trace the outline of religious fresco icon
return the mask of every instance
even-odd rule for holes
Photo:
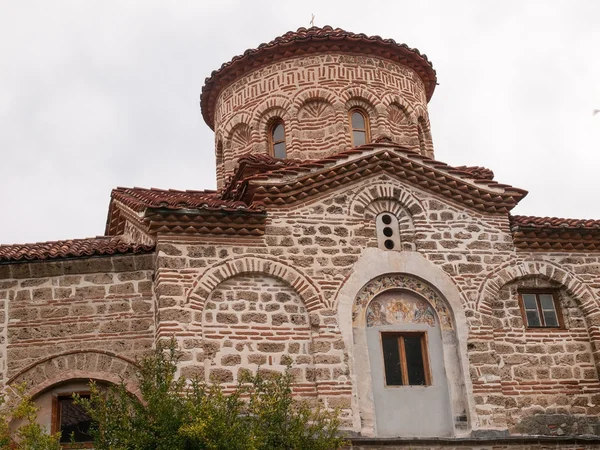
[[[435,326],[436,319],[434,310],[430,304],[423,300],[408,298],[400,295],[397,297],[378,300],[373,300],[369,305],[366,313],[367,327],[410,323],[415,324],[425,324],[431,326]]]
[[[366,318],[367,327],[382,325],[387,325],[399,323],[412,323],[427,324],[431,326],[435,326],[436,316],[443,330],[454,329],[450,311],[445,301],[437,291],[421,279],[405,274],[386,274],[372,280],[363,287],[356,296],[351,317],[355,325],[360,317]],[[381,293],[398,290],[399,294],[393,297],[377,298]],[[418,294],[413,300],[400,292],[406,291]]]

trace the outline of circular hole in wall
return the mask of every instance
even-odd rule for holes
[[[393,230],[389,227],[385,227],[383,230],[383,234],[387,237],[391,237],[393,234]]]
[[[382,222],[387,225],[389,225],[392,221],[392,219],[390,215],[386,214],[382,216]]]
[[[389,240],[385,240],[384,245],[387,249],[391,249],[390,250],[394,248],[394,243],[393,241],[388,239]]]

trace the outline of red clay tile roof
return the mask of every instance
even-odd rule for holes
[[[511,227],[515,246],[519,249],[533,251],[600,251],[600,220],[569,219],[552,217],[520,216],[510,216]]]
[[[136,187],[130,188],[118,187],[112,191],[112,198],[119,201],[137,212],[150,208],[177,210],[186,209],[199,209],[217,211],[254,212],[263,212],[260,208],[254,208],[241,201],[230,201],[221,199],[219,194],[214,191],[198,191],[188,190],[184,191],[176,190],[148,189]]]
[[[425,85],[428,99],[430,99],[437,83],[436,73],[426,55],[404,44],[399,44],[391,39],[384,39],[378,36],[371,36],[349,32],[342,29],[329,26],[322,27],[300,28],[296,32],[291,31],[267,43],[263,43],[255,49],[246,50],[242,55],[236,56],[230,61],[224,64],[207,78],[203,87],[200,101],[203,117],[210,128],[214,130],[214,111],[216,99],[223,88],[233,81],[246,73],[268,64],[299,55],[329,52],[364,54],[372,56],[379,56],[389,60],[396,61],[413,69],[419,76]]]
[[[551,217],[541,217],[531,216],[515,215],[511,217],[511,226],[516,227],[551,228],[575,228],[579,229],[581,228],[596,229],[600,230],[600,220],[586,219],[574,219]]]
[[[5,245],[0,245],[0,263],[7,262],[24,262],[29,261],[93,256],[149,252],[153,250],[154,246],[128,243],[123,241],[118,237],[100,237],[46,242],[25,244]]]
[[[255,235],[263,235],[266,217],[264,205],[256,203],[249,204],[239,200],[223,199],[222,194],[214,191],[186,191],[119,187],[113,190],[105,231],[105,235],[119,235],[125,232],[126,222],[131,222],[141,232],[151,236],[157,233]]]
[[[490,169],[484,167],[478,166],[459,166],[455,169],[468,173],[476,178],[481,179],[494,180],[494,172]]]
[[[412,184],[429,190],[472,207],[492,213],[507,213],[526,195],[527,191],[490,180],[489,177],[478,178],[475,172],[467,172],[421,155],[396,144],[382,143],[369,144],[347,150],[320,160],[310,160],[306,161],[292,160],[287,164],[281,165],[271,158],[262,156],[259,160],[242,160],[237,172],[232,178],[222,194],[228,199],[249,202],[261,202],[268,206],[289,205],[306,199],[310,195],[332,189],[340,185],[377,172],[388,171]]]

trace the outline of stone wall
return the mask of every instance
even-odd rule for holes
[[[26,382],[34,393],[56,384],[74,378],[83,379],[95,378],[118,383],[120,374],[132,374],[132,365],[134,358],[154,345],[153,255],[130,256],[87,258],[54,262],[27,263],[1,266],[0,293],[8,318],[2,322],[4,326],[3,356],[2,363],[5,368],[3,383]]]
[[[231,173],[238,158],[246,152],[269,153],[268,144],[269,127],[275,119],[282,119],[285,125],[287,154],[289,158],[316,159],[331,155],[352,146],[348,114],[351,108],[359,107],[368,113],[372,138],[385,136],[394,142],[415,150],[426,156],[433,157],[433,148],[428,118],[425,88],[420,78],[409,68],[380,58],[337,54],[293,58],[261,68],[241,77],[221,92],[216,104],[215,127],[215,146],[218,164],[217,169],[218,187],[222,186],[224,178]]]
[[[340,306],[344,286],[368,251],[382,252],[373,262],[384,272],[398,270],[385,255],[410,253],[413,248],[428,261],[433,278],[447,277],[455,288],[454,315],[462,314],[466,322],[457,324],[463,336],[459,342],[460,356],[466,364],[464,385],[472,394],[467,412],[470,427],[476,429],[509,429],[513,432],[534,432],[526,418],[554,412],[569,416],[569,428],[561,431],[549,422],[546,433],[583,433],[590,414],[595,414],[597,377],[595,370],[595,352],[598,276],[594,271],[599,259],[593,256],[526,254],[515,251],[507,217],[482,214],[448,202],[383,175],[345,188],[294,208],[270,211],[265,238],[247,239],[159,243],[157,264],[159,272],[157,290],[160,317],[186,317],[183,321],[161,321],[161,329],[176,333],[190,350],[188,359],[195,365],[222,369],[230,382],[241,367],[256,369],[244,355],[249,349],[237,350],[235,345],[207,353],[193,348],[208,345],[202,320],[212,295],[219,296],[228,279],[246,280],[248,275],[264,274],[287,283],[286,288],[295,291],[310,316],[311,340],[319,339],[329,343],[318,346],[327,364],[314,366],[317,395],[325,398],[331,393],[340,394],[335,403],[355,408],[346,415],[353,418],[352,427],[359,431],[355,386],[358,380],[353,378],[352,339],[345,341],[341,329],[346,324]],[[505,297],[501,287],[528,275],[553,281],[571,293],[565,304],[573,318],[573,329],[567,334],[538,334],[534,344],[518,323],[510,322],[512,330],[495,316],[493,305]],[[574,345],[579,349],[581,362],[564,384],[570,392],[579,392],[566,408],[552,402],[537,410],[531,400],[537,388],[526,388],[527,376],[540,377],[543,363],[560,361],[564,369]],[[373,217],[374,205],[383,203],[397,215],[402,227],[403,250],[388,252],[379,250]],[[535,358],[537,366],[514,368],[505,361],[506,344]],[[271,361],[275,370],[292,341],[291,335],[280,335],[284,344],[281,353],[262,352],[256,359]],[[301,382],[311,381],[307,375],[316,361],[313,354],[313,362],[299,368]],[[242,326],[243,314],[250,314],[245,306],[239,312],[227,311]],[[236,362],[232,367],[218,366],[228,353],[240,354],[224,360]],[[513,300],[502,314],[516,319]],[[254,288],[248,285],[238,295],[254,298]],[[272,316],[261,314],[260,319],[273,330]],[[563,342],[567,337],[573,341],[569,346],[553,346],[555,341]],[[552,351],[559,353],[549,359],[541,357]],[[571,381],[580,376],[577,387]],[[521,383],[522,390],[514,388],[515,383]],[[241,300],[233,300],[228,309]]]
[[[514,249],[507,217],[474,212],[384,174],[346,186],[293,207],[270,210],[264,237],[239,238],[159,236],[155,254],[6,265],[0,266],[0,365],[4,381],[27,380],[44,388],[71,378],[99,377],[109,381],[131,371],[132,359],[161,339],[175,335],[184,352],[179,373],[234,385],[243,370],[282,371],[289,357],[297,378],[296,393],[342,409],[345,428],[368,435],[375,434],[373,406],[367,401],[371,380],[352,335],[352,306],[361,288],[381,275],[406,273],[429,283],[446,301],[455,334],[451,337],[453,358],[444,357],[450,385],[456,435],[466,435],[472,430],[508,430],[512,433],[559,435],[598,433],[599,385],[598,381],[600,256],[595,254],[524,252]],[[515,289],[526,286],[545,286],[557,289],[567,328],[557,331],[524,329]],[[383,210],[397,216],[401,246],[391,252],[379,248],[374,220]]]

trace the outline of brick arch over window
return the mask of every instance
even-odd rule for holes
[[[308,311],[314,311],[324,308],[331,308],[330,304],[325,300],[311,280],[294,268],[278,261],[254,257],[241,257],[224,261],[210,268],[199,276],[186,295],[186,303],[191,303],[195,309],[202,311],[206,300],[212,291],[223,281],[239,274],[260,274],[269,275],[284,281],[294,288],[303,301]]]
[[[97,380],[119,385],[122,379],[130,380],[127,386],[131,392],[135,392],[133,381],[136,369],[136,362],[109,352],[97,350],[76,350],[45,358],[25,368],[13,376],[7,381],[7,385],[26,383],[28,389],[27,393],[33,397],[55,385],[74,380]]]
[[[412,218],[423,214],[424,209],[420,202],[412,194],[407,191],[394,186],[393,182],[391,179],[389,183],[379,183],[365,188],[356,194],[351,201],[349,206],[348,215],[355,218],[364,218],[367,211],[368,206],[374,202],[380,200],[391,200],[405,208],[410,214]]]
[[[343,103],[347,105],[353,102],[353,101],[366,103],[371,109],[370,113],[376,113],[376,110],[383,108],[383,104],[380,99],[378,95],[374,92],[364,87],[351,86],[347,88],[341,93],[340,97]],[[350,105],[353,106],[360,106],[360,104]]]
[[[398,229],[400,240],[402,250],[416,250],[415,243],[415,230],[412,216],[408,210],[400,203],[396,199],[379,199],[372,202],[366,206],[364,216],[366,221],[372,226],[374,226],[376,218],[380,213],[389,213],[395,216],[398,222]]]
[[[570,295],[579,300],[582,311],[585,316],[600,313],[600,306],[589,287],[576,275],[555,264],[548,261],[524,261],[518,264],[505,265],[489,275],[479,288],[475,309],[484,314],[492,314],[492,309],[491,304],[498,297],[499,293],[503,286],[510,282],[521,278],[535,276],[556,282],[562,285]]]
[[[292,105],[289,99],[286,95],[271,93],[268,98],[258,104],[251,112],[252,120],[252,124],[258,123],[264,114],[268,111],[272,109],[278,109],[283,111],[287,113],[290,111]]]

